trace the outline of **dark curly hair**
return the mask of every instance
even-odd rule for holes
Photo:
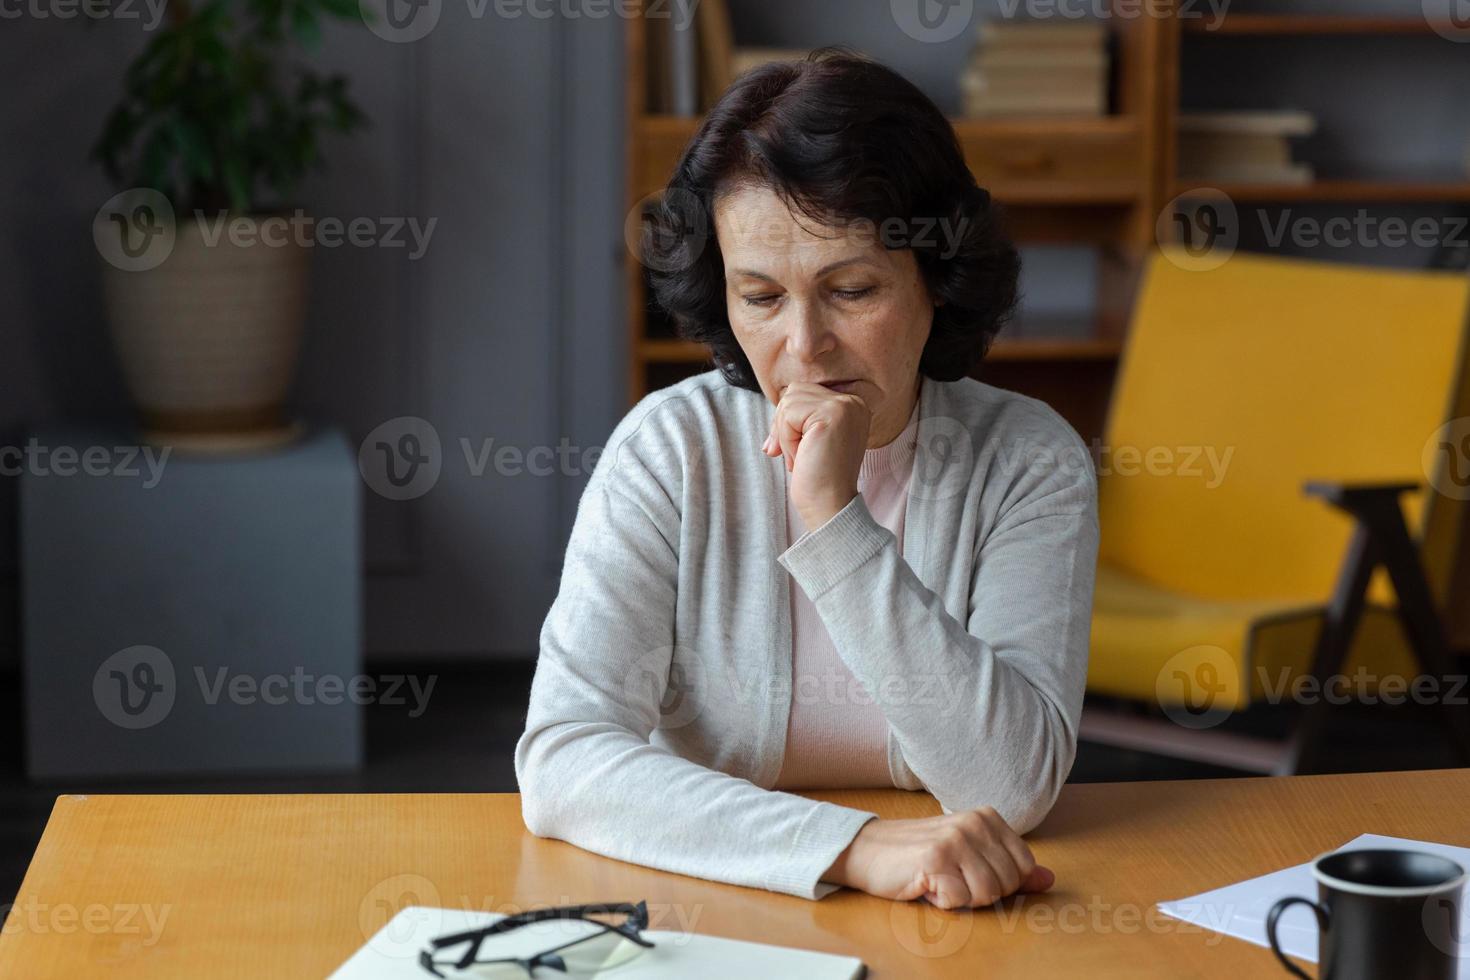
[[[718,101],[686,147],[665,190],[646,215],[642,251],[656,302],[672,316],[682,337],[708,345],[721,374],[733,385],[759,391],[755,375],[736,339],[727,316],[723,259],[713,228],[714,201],[723,193],[749,183],[769,187],[796,213],[832,227],[861,220],[885,229],[879,239],[886,248],[912,248],[931,297],[938,301],[919,371],[935,380],[952,381],[968,375],[983,359],[997,333],[1011,317],[1017,304],[1020,263],[1016,249],[998,228],[998,209],[969,172],[952,125],[932,101],[897,72],[843,47],[826,47],[813,52],[804,61],[771,63],[741,75]],[[935,227],[959,231],[947,240],[931,231]]]

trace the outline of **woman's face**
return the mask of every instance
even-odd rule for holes
[[[715,203],[714,224],[724,263],[728,317],[737,340],[753,368],[763,393],[774,405],[791,382],[816,382],[859,395],[872,413],[868,445],[871,449],[890,443],[906,425],[919,389],[918,363],[931,328],[934,307],[911,249],[885,249],[874,226],[824,227],[794,215],[769,187],[748,185],[720,196]]]

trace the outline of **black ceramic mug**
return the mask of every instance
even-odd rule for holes
[[[1470,942],[1459,935],[1460,907],[1466,872],[1459,864],[1441,856],[1413,850],[1368,849],[1330,852],[1313,861],[1312,870],[1318,886],[1318,901],[1296,896],[1281,899],[1269,911],[1265,928],[1273,951],[1290,973],[1311,980],[1283,954],[1276,937],[1278,919],[1289,906],[1300,903],[1313,909],[1319,926],[1319,976],[1324,980],[1455,980],[1460,951],[1470,952]]]

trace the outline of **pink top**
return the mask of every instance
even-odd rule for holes
[[[793,686],[784,759],[774,789],[894,787],[888,764],[887,741],[889,726],[881,709],[841,659],[814,605],[794,580],[791,584],[792,614]],[[905,429],[889,444],[865,452],[858,479],[858,491],[875,520],[894,534],[901,552],[904,515],[918,429],[917,399]],[[788,493],[787,500],[788,540],[793,542],[807,530]]]

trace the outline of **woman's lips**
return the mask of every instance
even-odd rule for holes
[[[820,383],[824,386],[832,390],[842,392],[850,392],[859,382],[856,380],[845,380],[847,381],[825,382]]]

